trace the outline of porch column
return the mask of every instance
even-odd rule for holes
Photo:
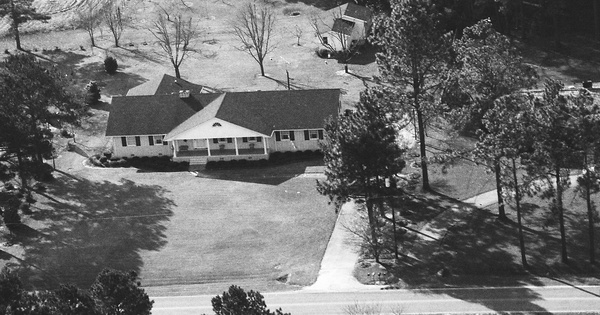
[[[172,143],[173,153],[173,155],[176,159],[177,155],[177,140],[173,140]]]
[[[207,152],[209,157],[211,156],[210,145],[209,139],[207,138],[206,137]]]
[[[264,154],[267,155],[267,141],[266,137],[262,137],[263,141],[263,144]]]
[[[234,141],[235,151],[236,155],[239,155],[238,147],[237,142],[237,137],[234,137]]]

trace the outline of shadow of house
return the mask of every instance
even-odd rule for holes
[[[72,283],[82,287],[88,287],[103,268],[140,271],[143,262],[140,256],[141,251],[157,251],[166,244],[165,228],[164,224],[172,215],[173,201],[165,197],[166,190],[158,186],[139,185],[129,180],[123,180],[119,183],[90,181],[83,179],[75,180],[61,175],[55,182],[48,186],[46,194],[53,197],[48,200],[41,195],[38,199],[39,208],[33,209],[32,219],[44,225],[33,234],[20,236],[17,240],[24,248],[20,273],[23,280],[29,287],[37,289],[55,288],[62,283]]]
[[[322,158],[309,159],[309,160],[287,163],[283,163],[280,165],[272,165],[254,168],[246,168],[215,170],[208,170],[202,169],[198,171],[197,177],[204,178],[209,178],[221,180],[243,182],[277,186],[291,179],[307,172],[307,168],[315,166],[322,166],[323,162]]]
[[[366,43],[358,48],[357,52],[353,56],[347,60],[347,64],[352,65],[367,65],[375,62],[376,60],[377,47],[368,43]]]

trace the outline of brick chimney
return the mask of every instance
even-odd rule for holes
[[[190,96],[190,90],[180,90],[179,93],[179,97],[182,99],[189,98]]]

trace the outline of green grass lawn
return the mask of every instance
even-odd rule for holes
[[[21,275],[28,284],[36,288],[54,287],[60,283],[72,283],[87,287],[102,268],[132,269],[138,271],[145,286],[189,284],[198,284],[198,292],[218,293],[235,283],[251,287],[267,287],[272,290],[291,288],[275,280],[289,275],[287,284],[308,285],[316,279],[322,257],[336,218],[333,208],[327,204],[327,199],[316,192],[314,178],[295,177],[290,173],[281,173],[277,181],[266,185],[262,180],[269,169],[258,169],[225,179],[196,177],[187,172],[161,173],[143,173],[130,169],[84,169],[73,173],[74,177],[61,175],[43,196],[35,194],[38,201],[33,207],[33,214],[25,218],[26,227],[19,234],[17,243],[22,245]]]

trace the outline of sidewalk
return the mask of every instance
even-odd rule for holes
[[[361,284],[353,275],[354,267],[359,257],[356,245],[362,240],[344,227],[350,224],[357,214],[357,205],[352,201],[343,205],[341,209],[321,263],[321,267],[316,282],[312,285],[302,289],[306,291],[329,291],[340,292],[372,290],[378,290],[383,286],[367,285]]]

